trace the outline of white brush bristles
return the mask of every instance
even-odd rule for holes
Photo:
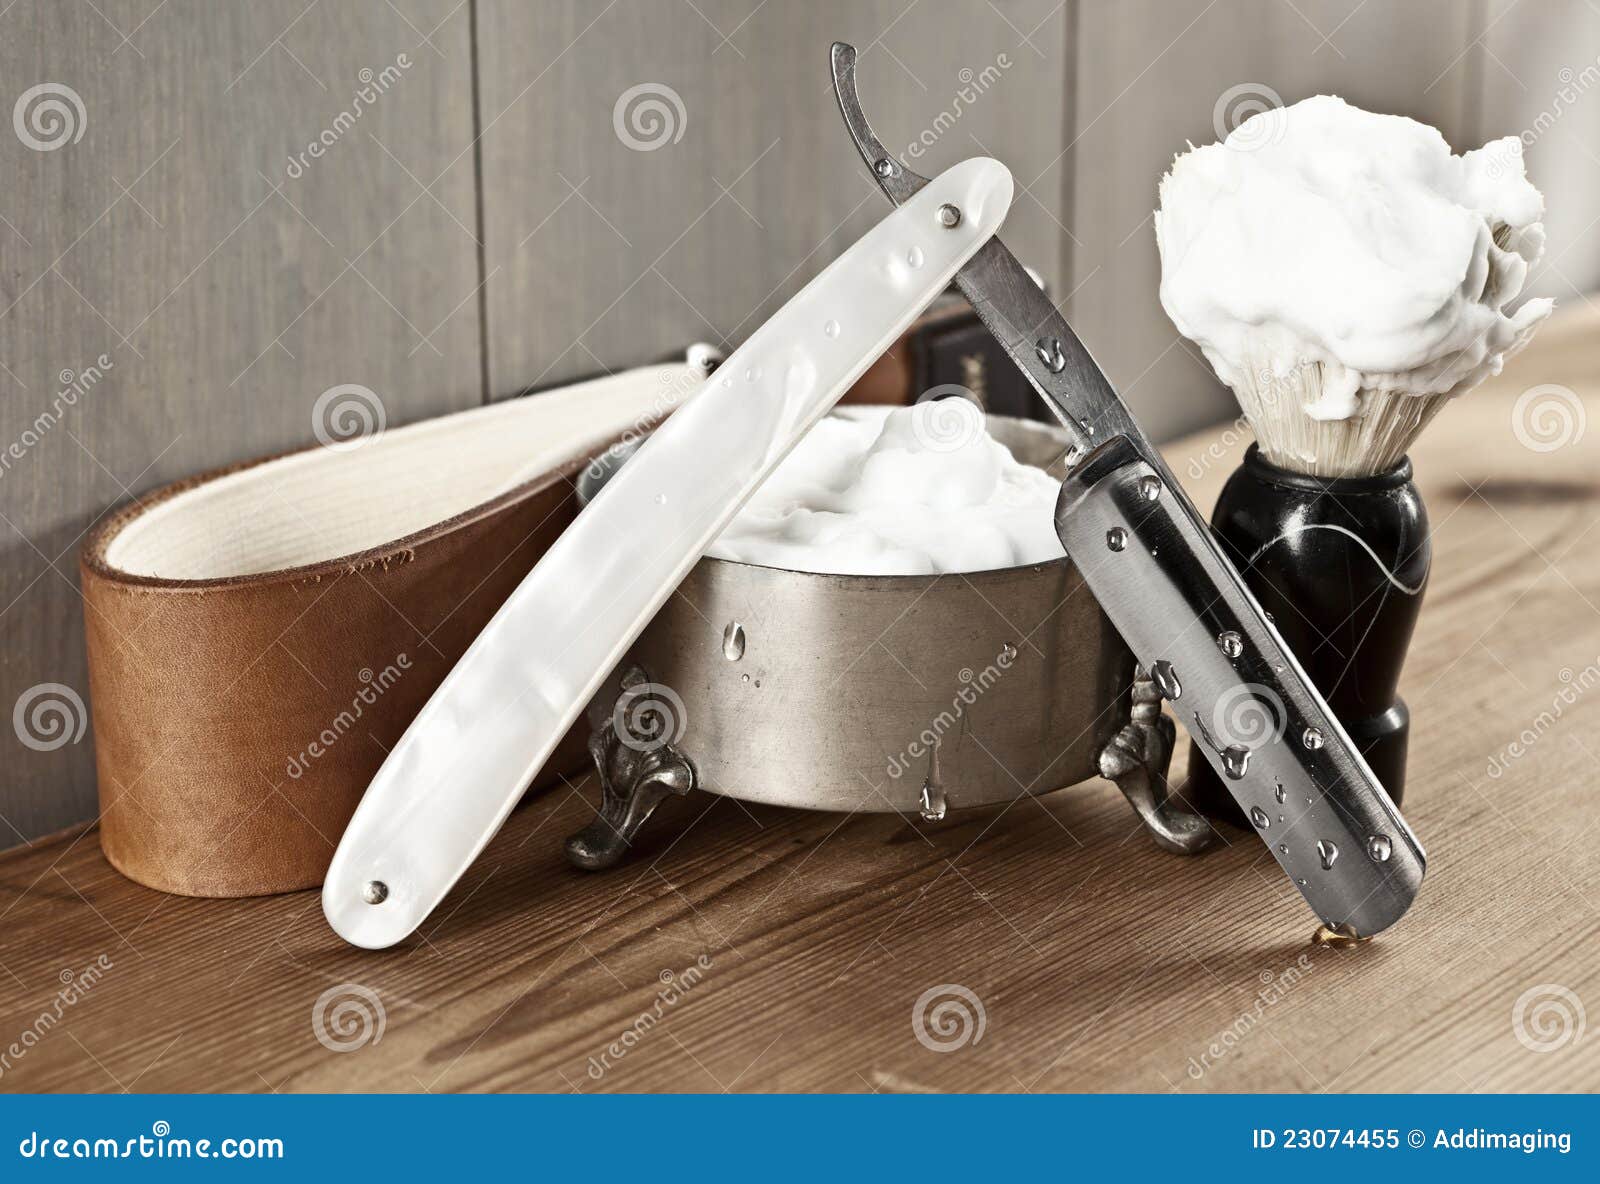
[[[1454,394],[1429,394],[1361,389],[1357,392],[1358,407],[1354,415],[1341,419],[1319,419],[1306,412],[1322,398],[1325,368],[1314,361],[1281,373],[1268,364],[1259,364],[1240,376],[1234,390],[1265,459],[1283,468],[1322,477],[1365,476],[1387,471],[1401,460],[1422,430]]]

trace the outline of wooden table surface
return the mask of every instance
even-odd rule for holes
[[[549,795],[518,811],[419,936],[386,953],[350,949],[326,928],[315,892],[232,902],[168,897],[126,882],[103,859],[90,829],[0,856],[0,1090],[509,1090],[1488,1091],[1600,1089],[1600,1033],[1582,1034],[1584,1004],[1600,1010],[1600,451],[1600,307],[1568,311],[1499,379],[1447,409],[1413,454],[1434,527],[1434,574],[1402,687],[1414,717],[1406,813],[1431,854],[1428,878],[1414,910],[1388,934],[1355,949],[1311,948],[1312,916],[1251,835],[1191,860],[1155,850],[1116,790],[1103,781],[928,827],[892,817],[811,814],[695,797],[666,805],[628,864],[600,876],[570,870],[560,840],[590,816],[591,785]],[[1247,442],[1242,431],[1219,430],[1171,447],[1172,464],[1207,508]],[[927,990],[955,985],[969,992],[984,1021],[948,1052],[919,1041],[912,1012]],[[359,1008],[382,1025],[341,1032]],[[1520,744],[1499,776],[1489,768]]]

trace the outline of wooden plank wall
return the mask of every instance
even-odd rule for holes
[[[1264,84],[1288,101],[1325,89],[1434,122],[1455,142],[1527,128],[1554,102],[1559,70],[1593,64],[1600,28],[1582,1],[1430,0],[1402,5],[1342,0],[836,0],[269,0],[227,6],[196,0],[17,1],[0,12],[0,98],[15,105],[37,85],[69,87],[82,107],[44,91],[19,107],[23,130],[0,135],[0,394],[0,628],[0,715],[44,682],[85,691],[75,541],[110,507],[178,476],[312,440],[312,404],[329,386],[354,382],[379,392],[392,425],[663,356],[693,338],[735,343],[884,211],[840,130],[826,78],[827,43],[841,37],[861,45],[865,104],[893,146],[918,144],[924,172],[986,150],[1008,162],[1021,184],[1006,239],[1048,278],[1093,350],[1162,437],[1226,415],[1230,403],[1159,312],[1150,211],[1159,174],[1185,141],[1213,138],[1219,99],[1237,84]],[[1568,299],[1600,282],[1600,241],[1584,198],[1600,187],[1600,92],[1578,94],[1529,152],[1530,165],[1552,196],[1552,266],[1539,282]],[[0,725],[0,847],[94,815],[92,737],[41,753]],[[72,123],[65,138],[27,117],[54,98]],[[60,398],[103,354],[109,363],[91,391]],[[369,77],[382,87],[356,121],[343,118]]]

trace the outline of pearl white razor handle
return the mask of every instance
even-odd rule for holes
[[[1406,913],[1426,871],[1422,847],[1295,659],[1134,417],[1059,312],[1000,240],[992,238],[955,277],[986,326],[1076,442],[1055,517],[1058,536],[1107,614],[1296,887],[1326,924],[1368,936],[1388,927]],[[862,111],[855,85],[856,51],[838,42],[832,50],[833,80],[844,121],[880,188],[896,204],[919,200],[926,181],[889,155]]]
[[[702,390],[665,422],[578,516],[507,600],[418,715],[375,776],[339,844],[323,889],[323,911],[336,933],[355,946],[383,949],[405,938],[427,917],[499,828],[529,782],[637,636],[741,506],[806,432],[900,335],[1001,225],[1014,192],[1010,173],[996,161],[979,157],[950,168],[861,238],[732,353]]]

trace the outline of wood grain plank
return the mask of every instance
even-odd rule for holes
[[[40,152],[7,127],[0,149],[7,182],[0,208],[0,450],[7,450],[0,490],[0,702],[8,716],[21,694],[41,683],[62,683],[87,696],[75,542],[109,508],[164,482],[216,465],[312,442],[315,399],[336,384],[359,384],[377,393],[391,425],[481,402],[469,11],[449,0],[357,5],[280,0],[224,7],[195,0],[112,0],[96,5],[21,0],[0,16],[0,68],[8,110],[34,84],[67,86],[82,104],[81,137]],[[8,727],[1,736],[0,845],[38,836],[95,813],[91,738],[46,753],[24,746]],[[78,378],[93,366],[105,375],[88,390]],[[290,164],[316,140],[321,156]]]
[[[1100,782],[927,826],[895,818],[799,813],[695,796],[666,804],[628,864],[596,877],[566,867],[559,840],[592,814],[587,783],[539,799],[517,812],[418,938],[374,954],[345,947],[324,926],[315,893],[230,902],[165,897],[122,880],[101,859],[92,832],[64,836],[0,857],[0,1038],[39,1033],[20,1058],[0,1049],[0,1088],[24,1090],[1036,1090],[1595,1090],[1600,1062],[1574,1042],[1541,1054],[1518,1040],[1512,1016],[1528,994],[1554,983],[1593,1008],[1600,997],[1600,802],[1592,791],[1600,749],[1600,559],[1595,436],[1584,431],[1548,452],[1519,446],[1514,417],[1522,391],[1549,383],[1576,391],[1588,416],[1600,415],[1600,315],[1583,306],[1556,322],[1498,379],[1446,411],[1424,435],[1413,460],[1433,517],[1434,577],[1401,688],[1415,716],[1407,815],[1430,851],[1430,874],[1413,912],[1388,935],[1354,950],[1311,949],[1312,916],[1253,838],[1231,831],[1227,847],[1190,861],[1154,849],[1114,789]],[[985,1007],[983,1038],[946,1054],[924,1047],[911,1027],[917,998],[943,983],[969,988]],[[385,1016],[382,1036],[337,1053],[318,1041],[312,1018],[323,993],[344,983],[374,992]],[[1208,457],[1191,485],[1208,505],[1245,446],[1213,432],[1171,446],[1174,469]],[[64,969],[81,972],[103,954],[112,966],[50,1024]],[[1495,775],[1490,766],[1526,729],[1537,735]],[[683,989],[661,1007],[667,972]]]
[[[713,0],[692,5],[483,2],[480,7],[491,385],[497,396],[657,358],[694,340],[737,343],[887,210],[840,124],[828,76],[829,45],[838,38],[860,46],[863,99],[886,138],[922,172],[986,152],[1002,158],[1033,193],[1017,195],[1005,234],[1020,255],[1055,281],[1060,249],[1059,177],[1064,75],[1062,6],[1045,0],[1013,0],[952,10],[914,9],[902,0],[835,0],[799,5]],[[633,103],[620,102],[635,87],[647,88]]]

